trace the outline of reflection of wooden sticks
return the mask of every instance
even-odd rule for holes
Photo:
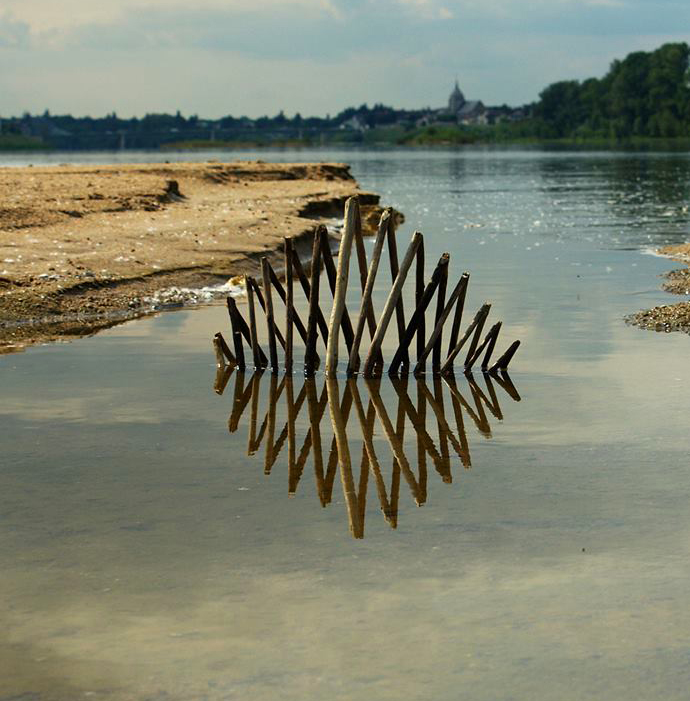
[[[305,385],[307,389],[307,399],[310,428],[310,432],[305,442],[302,452],[308,454],[307,441],[310,441],[314,458],[314,467],[317,490],[322,506],[325,507],[327,502],[324,497],[324,484],[323,457],[320,426],[322,412],[319,411],[319,403],[317,399],[316,392],[315,382],[312,377],[305,380]],[[322,394],[326,393],[325,386]],[[325,409],[325,401],[323,406]]]
[[[319,289],[321,250],[320,241],[318,237],[314,236],[310,278],[309,311],[307,329],[307,340],[305,352],[304,367],[304,371],[307,376],[313,375],[316,365],[315,360],[317,333],[317,320],[320,312],[319,299]]]
[[[285,321],[286,325],[285,332],[285,354],[284,364],[286,373],[291,373],[293,366],[293,351],[294,297],[292,256],[292,239],[285,236],[284,241],[285,294],[283,301],[285,305],[286,314]]]
[[[272,372],[274,375],[279,371],[277,352],[276,336],[279,331],[276,327],[274,315],[272,296],[272,288],[267,257],[261,257],[262,271],[262,275],[265,299],[265,311],[269,343],[269,354]],[[285,346],[285,341],[283,340],[283,349]]]
[[[440,440],[442,435],[449,440],[458,456],[462,459],[464,451],[460,441],[456,438],[445,417],[443,406],[438,402],[443,400],[440,391],[440,377],[434,379],[439,381],[438,394],[434,397],[424,381],[420,380],[429,403],[436,417],[438,426]],[[444,477],[444,481],[451,482],[452,478],[449,463],[448,474],[448,479]],[[448,459],[448,455],[443,453],[443,442],[441,441],[443,459]]]
[[[514,401],[519,402],[521,401],[521,397],[514,385],[507,371],[501,371],[500,377],[497,373],[493,373],[491,376],[508,394]]]
[[[449,263],[449,253],[443,253],[433,273],[429,283],[423,291],[408,325],[402,342],[394,355],[389,368],[389,375],[397,374],[403,358],[402,349],[409,347],[413,337],[417,334],[418,359],[423,357],[424,346],[425,312],[432,299],[438,285]],[[423,358],[415,368],[415,374],[424,370],[424,364]],[[421,337],[421,352],[419,350]]]
[[[224,393],[226,387],[230,377],[234,370],[235,366],[230,365],[225,367],[217,367],[214,385],[214,390],[216,394],[221,395]]]
[[[289,497],[295,494],[307,455],[305,453],[303,461],[300,453],[300,460],[296,460],[296,430],[295,423],[300,412],[307,395],[307,382],[303,383],[296,402],[294,402],[293,395],[293,381],[291,376],[287,376],[286,388],[287,420],[283,433],[287,433],[288,443],[288,463],[289,467],[288,488]]]
[[[491,428],[479,394],[483,395],[483,394],[471,377],[468,375],[468,384],[476,408],[477,414],[479,420],[477,426],[485,438],[491,438]]]
[[[425,503],[427,495],[427,483],[426,450],[422,440],[421,431],[426,432],[426,401],[423,389],[417,381],[417,406],[418,424],[413,426],[417,439],[417,454],[418,470],[419,476],[418,480],[420,491],[420,503]]]
[[[493,373],[497,370],[506,370],[515,353],[520,345],[520,341],[516,339],[506,351],[496,362],[488,371]]]
[[[456,285],[450,296],[446,305],[436,317],[436,321],[434,329],[418,360],[418,364],[414,373],[419,374],[418,368],[423,367],[428,356],[432,351],[440,356],[440,349],[439,342],[442,338],[442,329],[456,302],[459,304],[465,295],[470,274],[464,273]],[[442,290],[443,281],[447,279],[447,271],[441,279],[439,287],[439,302],[446,291]],[[434,372],[437,372],[441,360],[433,366]]]
[[[358,320],[350,353],[347,369],[348,376],[352,376],[358,370],[360,361],[359,350],[364,331],[364,326],[368,318],[368,310],[371,305],[371,298],[381,256],[383,246],[388,228],[388,224],[391,212],[388,208],[382,214],[373,249],[371,261],[362,295]]]
[[[484,374],[485,383],[491,395],[491,400],[487,397],[476,382],[471,374],[467,375],[467,379],[470,387],[474,388],[476,395],[480,400],[489,410],[494,417],[499,420],[502,420],[503,418],[491,381],[490,376],[488,374]]]
[[[363,534],[359,529],[358,515],[359,511],[352,473],[350,452],[345,427],[345,421],[341,412],[338,383],[335,378],[327,378],[326,381],[329,401],[330,415],[337,447],[341,481],[345,498],[352,535],[356,538],[362,538]]]
[[[324,225],[320,225],[317,229],[317,233],[320,237],[321,245],[321,253],[328,280],[332,295],[335,299],[337,280],[337,272],[332,253],[330,249],[330,244],[327,229]],[[341,327],[348,351],[350,350],[353,339],[353,330],[351,320],[346,306],[344,304],[341,322]]]
[[[356,412],[358,416],[365,447],[365,451],[368,458],[370,468],[373,472],[379,501],[386,521],[394,527],[391,518],[392,510],[387,496],[386,489],[379,461],[376,455],[373,439],[373,422],[374,414],[370,411],[374,408],[371,400],[369,403],[369,409],[366,417],[365,414],[355,379],[349,379],[348,382],[351,391]]]
[[[404,453],[402,443],[399,439],[392,425],[378,390],[378,382],[366,379],[366,382],[371,398],[384,431],[392,450],[393,454],[397,460],[399,465],[408,484],[417,505],[421,504],[419,496],[419,487],[410,467],[409,463]]]
[[[387,237],[389,256],[389,261],[391,273],[391,279],[395,280],[399,272],[399,268],[396,235],[394,226],[393,217],[389,218]],[[402,342],[404,337],[406,324],[405,323],[404,304],[401,294],[397,300],[395,309],[398,334],[398,341],[399,347],[402,347]],[[406,347],[402,352],[401,364],[405,373],[409,365],[409,355]]]
[[[453,374],[443,378],[451,391],[451,401],[453,406],[459,442],[462,448],[461,461],[464,467],[467,469],[471,468],[471,458],[464,423],[461,404],[458,398],[459,392]]]
[[[380,318],[376,331],[372,340],[363,371],[364,377],[371,377],[374,365],[379,354],[384,337],[393,312],[400,297],[405,280],[418,248],[423,238],[419,232],[415,232],[396,277]]]
[[[254,365],[256,369],[260,369],[264,367],[264,361],[265,355],[259,352],[260,350],[258,342],[254,297],[253,278],[245,276],[245,284],[248,297],[250,338]]]
[[[245,390],[244,386],[245,378],[245,372],[241,370],[236,375],[233,399],[233,408],[228,423],[228,429],[230,433],[236,432],[240,419],[252,395],[252,383]]]
[[[439,375],[434,375],[433,380],[433,400],[431,404],[432,409],[437,417],[437,428],[439,440],[439,446],[442,458],[449,464],[447,483],[452,483],[452,472],[450,466],[450,457],[448,447],[448,440],[450,431],[450,427],[445,420],[445,412],[441,379]],[[443,417],[443,422],[440,417]]]
[[[259,399],[260,381],[263,374],[263,370],[254,373],[251,380],[251,401],[250,424],[248,439],[247,455],[252,455],[257,452],[263,438],[266,428],[266,416],[257,436],[257,430],[256,432],[257,423]]]
[[[452,375],[444,376],[444,378],[449,387],[453,396],[455,396],[460,403],[479,431],[485,436],[486,430],[486,418],[484,415],[484,423],[482,422],[482,418],[478,416],[474,409],[469,405],[464,397],[459,391]]]
[[[338,265],[333,302],[329,324],[327,351],[325,366],[326,377],[334,377],[337,369],[338,357],[338,350],[340,327],[344,316],[345,304],[349,274],[350,257],[353,239],[355,235],[356,222],[359,218],[359,206],[356,198],[349,198],[345,204],[344,227],[338,255]]]
[[[270,379],[267,418],[267,439],[265,452],[264,473],[269,474],[277,456],[279,454],[282,443],[279,445],[275,443],[276,408],[286,382],[286,376],[283,377],[279,386],[277,386],[277,378],[275,373],[272,373]]]
[[[411,421],[413,426],[424,449],[430,456],[437,471],[442,477],[448,473],[449,467],[449,463],[442,458],[426,428],[424,415],[424,420],[421,419],[419,414],[415,408],[406,392],[402,390],[401,380],[398,378],[391,378],[391,382],[402,403],[404,409]],[[425,386],[422,380],[417,380],[418,386],[418,393],[424,394],[424,390]],[[424,474],[426,480],[426,471]]]
[[[491,304],[485,303],[478,311],[465,333],[443,364],[440,369],[441,374],[453,373],[453,362],[474,330],[479,327],[480,322],[483,325],[485,319],[488,314]]]

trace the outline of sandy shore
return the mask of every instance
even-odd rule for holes
[[[341,215],[346,197],[359,194],[365,228],[377,225],[381,210],[378,195],[362,192],[344,164],[269,164],[258,162],[209,163],[0,168],[0,352],[16,350],[28,344],[89,333],[155,309],[205,299],[204,295],[179,289],[220,285],[236,275],[258,272],[260,256],[266,255],[282,268],[282,237],[293,236],[307,250],[316,224]]]
[[[685,301],[667,305],[663,305],[639,312],[627,318],[628,322],[643,328],[664,332],[679,331],[690,333],[690,301]],[[690,296],[690,268],[686,267],[667,272],[662,288],[670,293],[680,295]],[[663,247],[658,252],[662,255],[690,266],[690,243],[676,245]]]

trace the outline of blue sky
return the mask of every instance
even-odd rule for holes
[[[487,104],[520,104],[536,99],[540,90],[555,80],[603,75],[612,60],[635,50],[650,50],[668,41],[690,41],[690,3],[669,0],[290,0],[0,0],[0,115],[18,114],[24,111],[102,115],[114,110],[122,116],[174,110],[206,116],[275,114],[282,109],[290,116],[298,111],[304,115],[334,113],[347,106],[378,102],[401,107],[439,106],[445,103],[456,75],[467,98],[483,100]]]

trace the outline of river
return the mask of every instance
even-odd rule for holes
[[[407,215],[398,237],[401,252],[415,229],[424,233],[427,275],[443,251],[450,252],[450,279],[471,272],[465,315],[490,299],[492,320],[502,319],[501,349],[517,338],[523,342],[509,369],[512,384],[459,376],[455,385],[410,379],[405,386],[337,383],[338,399],[347,405],[352,472],[337,467],[323,375],[308,387],[298,372],[290,383],[232,373],[220,395],[210,339],[217,330],[230,337],[225,307],[217,305],[144,317],[72,343],[43,346],[0,358],[2,449],[0,472],[0,622],[0,700],[135,699],[295,699],[473,699],[686,699],[690,682],[689,337],[638,330],[623,323],[625,314],[675,300],[660,290],[659,275],[675,264],[650,253],[659,246],[689,239],[690,155],[479,149],[471,150],[311,151],[30,155],[2,158],[2,164],[249,158],[346,161],[362,186]],[[358,405],[373,418],[369,435],[381,466],[367,468]],[[375,306],[380,311],[391,282],[383,272],[376,283]],[[322,459],[315,459],[313,427],[319,424]],[[308,435],[312,452],[298,465],[300,450]],[[393,460],[395,447],[402,447],[410,465]],[[385,431],[384,412],[395,429],[393,439]],[[288,432],[294,403],[302,407]]]

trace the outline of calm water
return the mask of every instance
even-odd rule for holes
[[[621,316],[672,299],[660,291],[658,275],[673,265],[644,251],[689,238],[690,157],[682,154],[578,154],[488,150],[448,152],[279,152],[245,157],[349,161],[359,182],[407,214],[399,239],[401,250],[415,228],[424,232],[428,273],[444,250],[451,252],[451,280],[469,269],[468,316],[485,300],[493,301],[491,320],[504,320],[500,349],[517,337],[523,344],[511,366],[512,385],[459,378],[455,388],[427,377],[423,383],[326,386],[322,375],[308,386],[297,373],[291,383],[237,374],[216,378],[210,336],[229,327],[223,306],[163,314],[129,323],[78,342],[37,348],[0,359],[3,462],[0,466],[0,699],[420,699],[686,699],[690,678],[690,439],[687,431],[689,338],[627,328]],[[336,392],[352,469],[336,465],[333,415],[326,399]],[[379,310],[391,282],[384,274],[377,282],[376,306]],[[363,445],[366,438],[379,463],[373,466]],[[100,153],[90,161],[116,160]],[[136,154],[143,162],[161,155]]]

